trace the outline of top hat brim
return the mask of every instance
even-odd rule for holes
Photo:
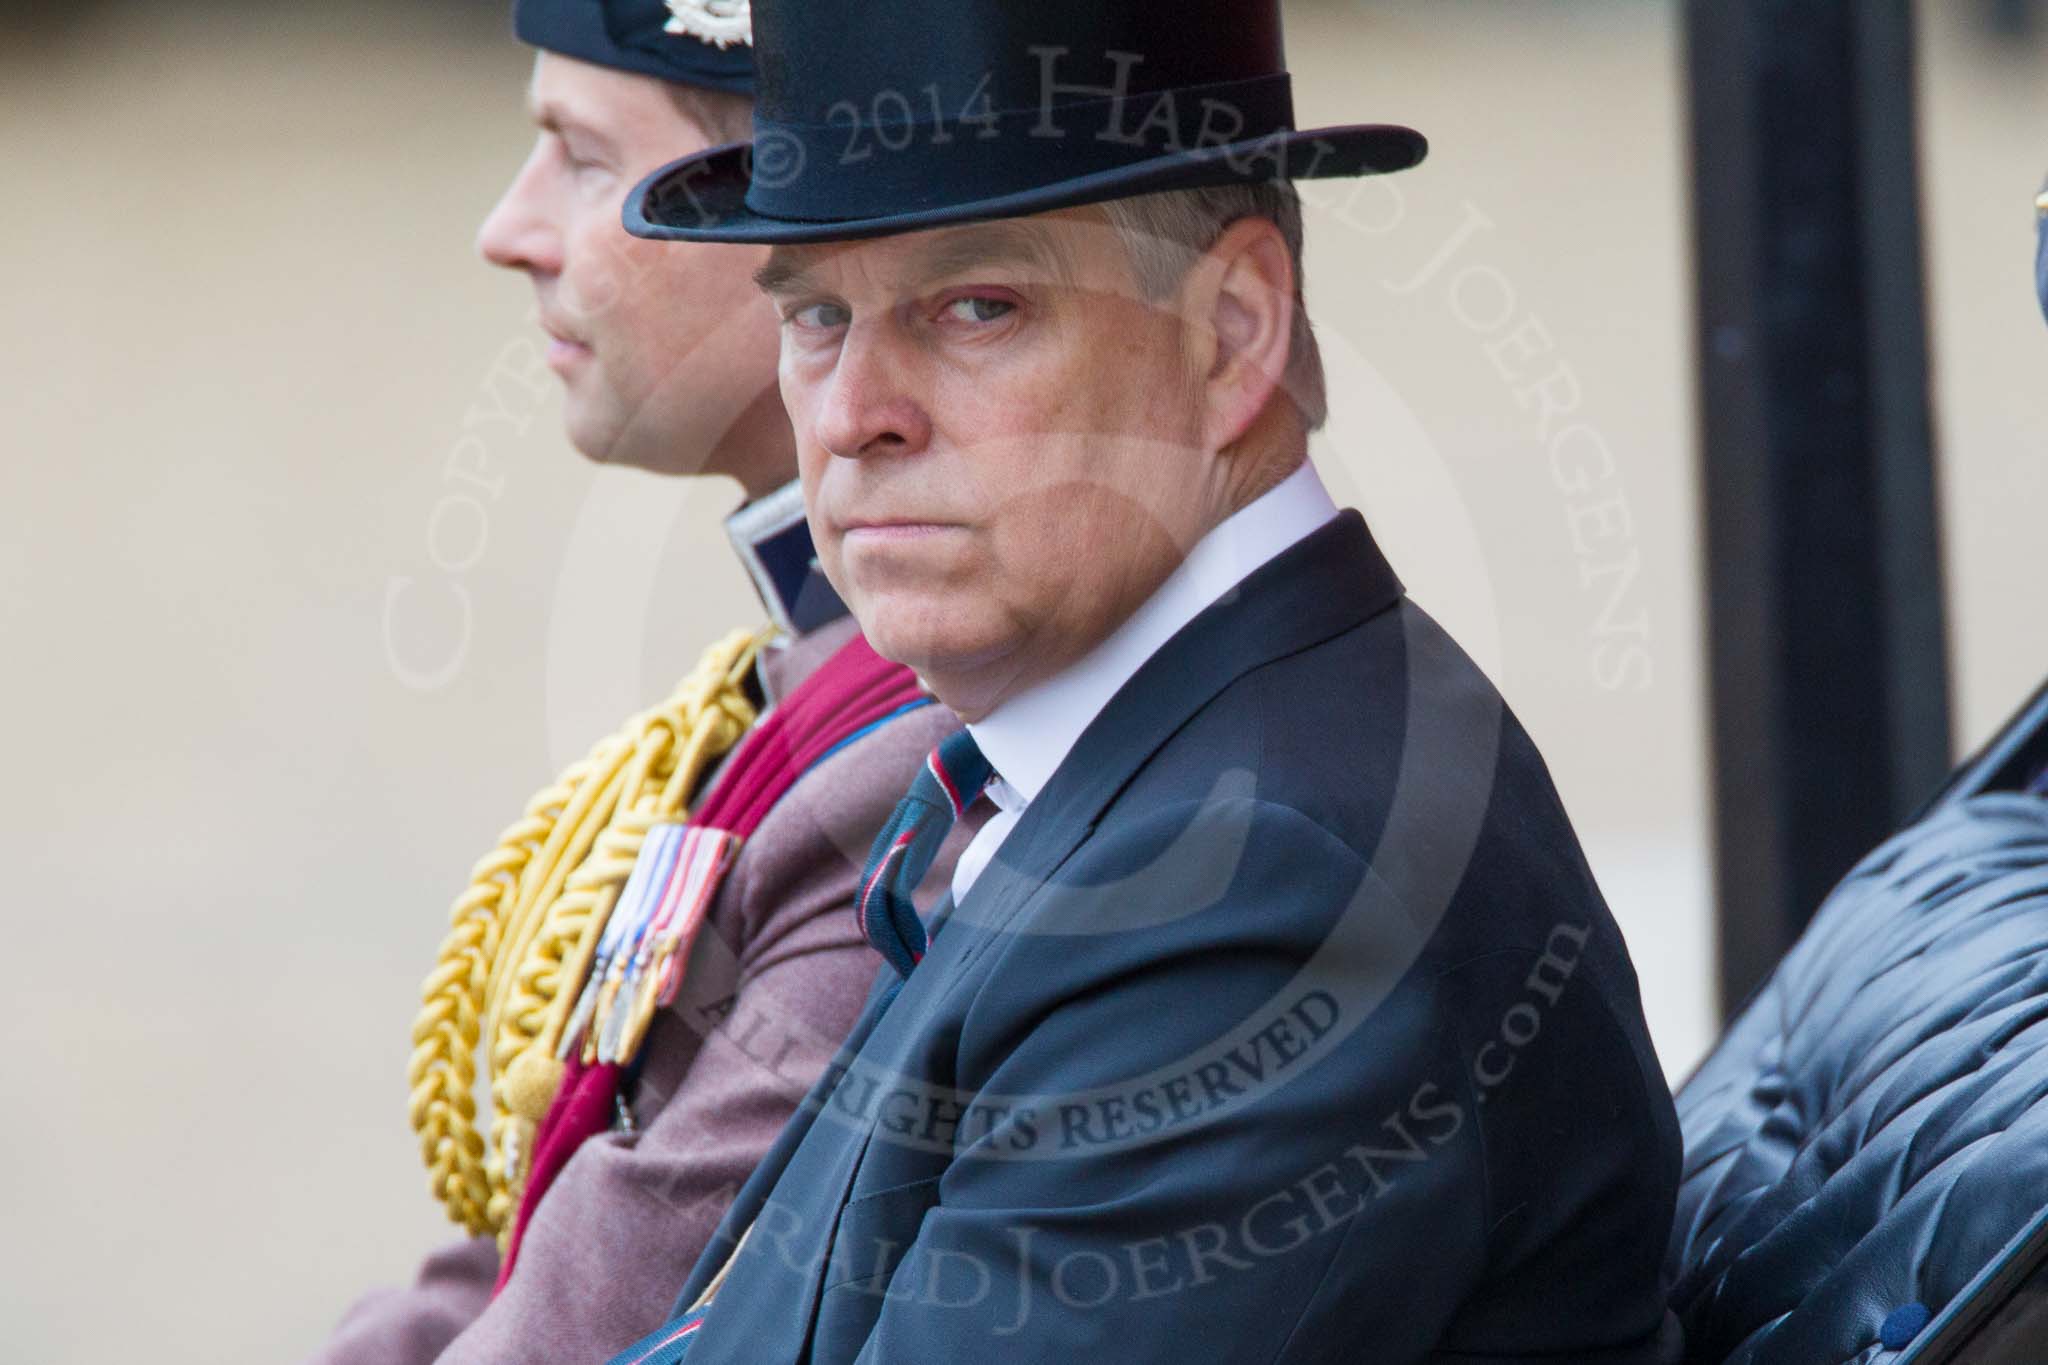
[[[1263,180],[1356,177],[1397,172],[1417,166],[1427,155],[1427,140],[1414,129],[1393,125],[1349,125],[1270,136],[1248,141],[1170,152],[1137,162],[1007,194],[910,207],[886,215],[826,220],[773,217],[751,209],[746,200],[755,172],[754,143],[730,144],[675,161],[644,179],[630,194],[622,210],[625,229],[634,236],[657,240],[771,244],[846,241],[907,233],[967,222],[1020,217],[1143,194],[1246,184]]]

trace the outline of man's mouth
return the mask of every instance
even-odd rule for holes
[[[909,541],[963,529],[956,524],[912,517],[876,517],[844,520],[839,524],[843,538],[883,542]]]
[[[550,340],[545,359],[549,367],[560,372],[588,358],[592,352],[591,348],[586,342],[542,319],[542,329]]]

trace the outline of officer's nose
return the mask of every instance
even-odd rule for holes
[[[561,232],[547,213],[547,148],[544,134],[479,228],[475,247],[485,261],[505,268],[552,275],[561,273],[563,259]]]
[[[845,336],[830,375],[824,380],[815,411],[814,432],[817,442],[830,453],[847,458],[869,458],[893,454],[915,454],[929,447],[932,432],[928,412],[916,392],[920,368],[910,348],[894,337],[892,320],[878,319],[853,323]]]

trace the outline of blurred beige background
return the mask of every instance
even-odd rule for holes
[[[110,1336],[161,1362],[290,1361],[315,1343],[351,1297],[444,1237],[405,1128],[403,1071],[415,994],[469,865],[554,768],[676,677],[712,633],[755,613],[717,532],[734,492],[591,469],[563,444],[551,377],[537,368],[525,286],[474,261],[471,233],[529,143],[519,104],[526,60],[495,19],[362,7],[236,12],[108,5],[61,38],[0,30],[0,299],[0,639],[6,643],[4,847],[14,868],[0,1135],[0,1358],[30,1363],[105,1359]],[[1301,0],[1289,31],[1305,119],[1407,119],[1432,135],[1430,166],[1397,182],[1314,188],[1310,294],[1336,377],[1337,417],[1317,456],[1331,484],[1370,513],[1414,592],[1479,655],[1545,748],[1636,954],[1660,1051],[1677,1077],[1713,1037],[1682,91],[1674,4],[1517,0]],[[1959,743],[1975,743],[2048,671],[2040,545],[2048,517],[2048,334],[2030,296],[2031,201],[2048,161],[2048,53],[1990,43],[1961,4],[1927,4],[1924,31],[1926,178]],[[1611,476],[1579,482],[1553,473],[1534,421],[1486,345],[1533,319],[1581,395],[1577,420],[1615,456]]]

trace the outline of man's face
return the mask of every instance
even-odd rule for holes
[[[1220,487],[1219,461],[1202,447],[1198,391],[1173,307],[1143,300],[1123,247],[1095,210],[1080,210],[850,244],[777,248],[761,277],[782,323],[781,392],[795,428],[801,477],[822,564],[880,654],[915,667],[969,720],[1086,653],[1152,593],[1214,518]]]
[[[596,460],[674,473],[720,472],[771,488],[787,478],[788,436],[774,393],[775,323],[748,283],[763,254],[752,246],[666,244],[633,238],[621,227],[622,200],[641,178],[667,161],[705,148],[710,139],[683,114],[662,81],[543,52],[536,60],[528,103],[540,131],[533,151],[479,231],[478,251],[492,263],[524,272],[533,284],[539,321],[549,338],[547,361],[566,385],[565,414],[570,438],[580,451]],[[765,473],[745,467],[765,446],[784,467]]]

